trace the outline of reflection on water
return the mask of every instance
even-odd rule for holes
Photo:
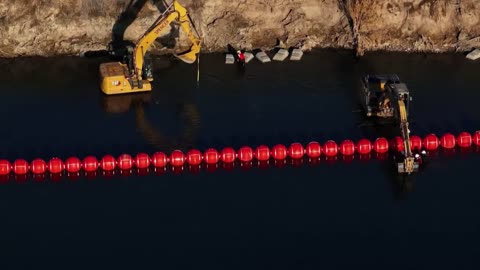
[[[126,113],[133,110],[135,117],[135,122],[137,129],[141,132],[145,139],[153,149],[170,152],[186,145],[190,146],[194,144],[197,132],[200,125],[200,116],[196,104],[187,102],[178,104],[175,114],[177,116],[175,120],[182,124],[183,127],[180,133],[168,136],[162,132],[162,124],[158,123],[156,127],[148,118],[145,112],[145,108],[153,102],[151,93],[136,93],[138,94],[116,95],[108,96],[106,95],[102,96],[102,104],[105,112],[112,114]],[[165,125],[163,129],[167,128]]]

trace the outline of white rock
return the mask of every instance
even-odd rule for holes
[[[301,60],[302,56],[303,56],[303,52],[299,49],[294,49],[292,52],[291,57],[290,55],[290,60],[295,61],[297,61]]]
[[[248,63],[254,58],[254,55],[253,54],[249,52],[245,52],[244,54],[245,58],[245,62]]]
[[[261,51],[256,54],[256,58],[263,63],[271,62],[271,60],[265,52]]]
[[[476,60],[480,58],[480,49],[477,49],[469,53],[466,57],[468,59],[472,60]]]
[[[275,55],[273,58],[273,60],[278,61],[283,61],[287,58],[289,54],[287,50],[283,49],[280,49]]]
[[[235,61],[235,59],[233,55],[231,54],[226,54],[226,59],[225,64],[233,64]]]

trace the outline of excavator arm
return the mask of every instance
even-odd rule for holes
[[[197,55],[200,51],[201,43],[201,39],[198,34],[192,21],[185,8],[176,1],[173,1],[155,22],[140,38],[136,44],[133,53],[134,72],[138,80],[142,80],[142,74],[145,54],[153,42],[158,38],[165,28],[173,22],[178,22],[186,33],[189,39],[192,43],[190,50],[185,53],[175,56],[183,61],[190,64],[195,63]],[[195,35],[190,25],[190,23],[195,31]]]
[[[399,168],[399,170],[409,174],[415,171],[415,160],[413,156],[409,134],[409,125],[408,121],[406,108],[405,104],[403,100],[398,100],[398,109],[400,125],[401,133],[403,139],[404,147],[404,160],[401,166],[404,168]]]

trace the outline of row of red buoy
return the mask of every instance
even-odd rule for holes
[[[381,154],[377,153],[375,154],[343,156],[324,157],[324,162],[320,158],[298,159],[269,160],[265,161],[254,160],[247,162],[241,162],[238,159],[231,163],[214,163],[210,164],[204,163],[197,165],[161,167],[150,167],[142,169],[134,168],[127,170],[122,170],[118,168],[110,171],[98,170],[89,172],[83,171],[72,173],[67,171],[59,173],[50,173],[46,172],[42,174],[37,174],[33,173],[32,178],[34,182],[42,182],[48,178],[53,182],[59,182],[65,177],[70,180],[76,180],[82,177],[89,179],[93,179],[98,177],[102,177],[107,179],[116,176],[129,177],[133,175],[138,176],[147,176],[152,174],[158,176],[170,172],[175,175],[187,172],[195,174],[203,170],[207,172],[212,173],[220,169],[226,171],[230,171],[236,168],[243,170],[248,170],[254,168],[265,169],[271,167],[281,168],[287,166],[298,167],[304,165],[316,165],[322,162],[332,165],[339,161],[346,163],[350,163],[356,158],[361,161],[368,161],[373,158],[377,160],[386,160],[388,157],[388,153]],[[9,174],[5,175],[0,175],[0,184],[8,182],[8,180],[13,179],[17,182],[25,182],[30,178],[30,174]]]
[[[169,172],[177,175],[186,172],[192,174],[196,174],[203,170],[209,173],[213,173],[219,169],[226,171],[231,171],[237,168],[244,171],[254,168],[264,169],[272,167],[279,168],[287,166],[298,167],[306,164],[312,166],[322,163],[328,165],[332,165],[339,161],[343,163],[349,163],[356,159],[363,162],[366,162],[372,159],[383,161],[388,159],[389,153],[382,154],[373,152],[363,155],[356,155],[344,156],[340,155],[330,157],[324,156],[321,158],[270,160],[264,161],[254,160],[247,162],[242,162],[238,160],[232,163],[223,163],[221,162],[212,164],[202,163],[198,165],[159,167],[151,167],[143,169],[135,168],[127,170],[123,170],[116,168],[115,170],[107,171],[96,170],[91,172],[81,171],[75,173],[63,172],[54,174],[50,173],[38,174],[32,174],[31,179],[35,182],[44,182],[48,177],[51,182],[60,182],[64,177],[69,180],[73,181],[83,177],[92,180],[98,177],[109,179],[115,176],[125,177],[129,177],[133,175],[142,177],[151,175],[160,176]],[[19,183],[23,183],[30,179],[30,174],[9,174],[7,175],[0,175],[0,184],[6,183],[11,179]],[[447,149],[441,152],[436,151],[432,152],[427,152],[427,156],[433,157],[441,153],[450,156],[456,152],[456,149]],[[469,153],[472,148],[460,148],[460,153]],[[480,145],[475,148],[477,153],[480,153]]]
[[[160,168],[170,165],[176,167],[186,164],[197,166],[203,162],[207,164],[232,163],[238,160],[242,162],[249,162],[255,159],[259,161],[276,160],[283,160],[287,158],[300,159],[306,156],[310,158],[319,158],[322,154],[327,157],[333,157],[338,155],[351,156],[357,153],[363,156],[372,152],[383,154],[389,151],[404,151],[404,146],[402,137],[396,137],[389,141],[385,138],[378,138],[372,142],[367,139],[361,139],[356,143],[350,140],[345,140],[338,144],[332,140],[328,140],[322,145],[315,141],[308,143],[305,147],[299,143],[293,143],[288,147],[279,143],[271,148],[265,145],[260,145],[254,149],[248,146],[241,147],[237,151],[230,147],[223,148],[221,151],[211,148],[203,152],[193,149],[184,154],[181,150],[175,150],[169,155],[159,151],[150,156],[145,153],[140,153],[133,157],[128,154],[123,154],[116,158],[111,155],[105,155],[99,160],[93,156],[88,156],[81,160],[76,157],[71,157],[63,161],[56,157],[46,161],[42,159],[35,159],[29,163],[23,159],[18,159],[11,163],[7,160],[0,160],[0,175],[7,175],[11,172],[20,175],[30,172],[34,174],[43,174],[47,172],[57,174],[65,171],[69,173],[76,173],[83,169],[86,172],[94,172],[100,169],[104,171],[112,171],[116,169],[129,170],[135,167],[139,169],[145,169],[151,167]],[[433,151],[441,147],[445,149],[452,149],[456,147],[465,148],[475,145],[480,146],[480,130],[471,135],[467,132],[462,132],[456,136],[450,133],[445,134],[439,138],[434,134],[430,134],[423,138],[414,135],[410,137],[412,150],[424,150]]]

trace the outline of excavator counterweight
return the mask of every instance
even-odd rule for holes
[[[159,17],[150,27],[138,40],[133,46],[127,48],[122,56],[123,62],[112,62],[100,64],[101,89],[106,95],[110,95],[132,93],[150,91],[152,90],[151,82],[153,81],[152,69],[150,64],[145,57],[148,50],[154,41],[162,34],[166,27],[173,23],[179,24],[187,35],[192,44],[189,51],[174,56],[188,64],[192,64],[197,60],[197,56],[200,52],[201,44],[201,40],[192,21],[185,8],[176,1],[173,1]]]

